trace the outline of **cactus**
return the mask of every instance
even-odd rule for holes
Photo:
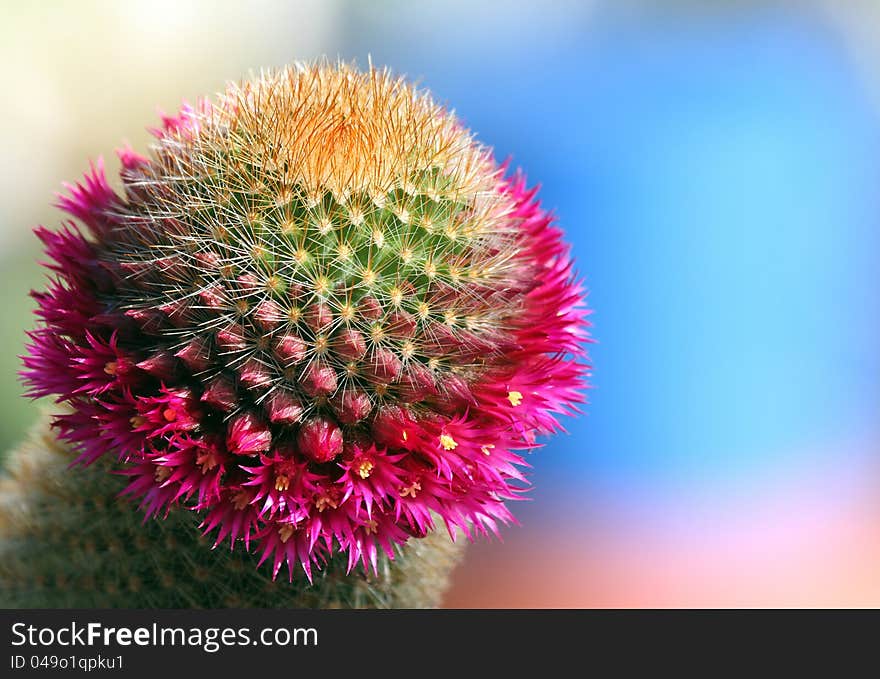
[[[121,149],[121,194],[110,188],[100,161],[58,204],[83,225],[38,231],[57,275],[46,292],[35,293],[41,325],[32,333],[24,375],[31,397],[54,395],[71,410],[54,418],[61,440],[75,448],[85,466],[103,460],[130,480],[123,493],[137,499],[148,517],[163,516],[173,507],[194,510],[215,543],[241,544],[272,565],[272,578],[286,565],[291,582],[298,566],[310,581],[318,569],[344,565],[378,573],[380,557],[393,560],[398,546],[430,535],[440,520],[452,534],[488,534],[513,518],[507,505],[527,487],[522,452],[538,447],[537,437],[559,430],[558,415],[576,411],[589,367],[585,362],[586,318],[582,291],[560,232],[519,173],[511,176],[453,115],[423,93],[385,71],[319,63],[270,72],[164,119],[149,157]]]
[[[449,574],[462,553],[464,542],[451,542],[446,534],[437,532],[401,547],[393,562],[381,554],[376,573],[346,573],[346,560],[335,557],[313,582],[274,580],[263,571],[254,572],[254,556],[241,550],[210,549],[210,542],[201,534],[193,513],[176,508],[163,519],[144,519],[119,493],[124,481],[109,472],[108,460],[101,460],[73,475],[68,468],[75,455],[66,445],[59,443],[44,421],[38,424],[30,438],[7,459],[8,474],[0,479],[0,608],[41,608],[45,607],[212,608],[224,607],[297,608],[425,608],[439,605],[449,582]]]

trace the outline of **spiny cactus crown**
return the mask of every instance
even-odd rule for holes
[[[481,147],[428,97],[417,95],[403,83],[374,72],[368,78],[344,68],[305,73],[290,69],[229,90],[219,104],[159,140],[153,162],[135,165],[123,174],[131,201],[113,214],[122,225],[103,257],[129,274],[115,300],[134,318],[156,320],[156,309],[166,314],[175,327],[156,327],[154,362],[164,364],[173,353],[217,392],[217,404],[227,411],[248,411],[251,403],[260,404],[272,422],[313,421],[331,429],[357,426],[381,403],[417,403],[446,391],[459,400],[463,382],[509,343],[503,335],[519,305],[503,303],[532,282],[533,272],[511,263],[517,239],[507,219],[513,201],[498,189],[498,174]],[[237,382],[247,389],[227,400]]]
[[[301,564],[307,575],[338,552],[375,569],[379,549],[391,558],[396,544],[429,534],[438,515],[453,532],[488,532],[512,518],[504,502],[517,497],[525,481],[518,452],[536,447],[535,436],[558,430],[556,415],[574,410],[588,367],[583,361],[587,314],[563,237],[519,174],[509,178],[455,117],[423,93],[382,71],[318,64],[272,72],[164,120],[150,157],[121,150],[123,195],[110,189],[100,164],[59,203],[87,227],[86,235],[73,225],[56,232],[38,229],[58,276],[47,292],[35,293],[42,325],[34,332],[24,375],[34,397],[55,394],[73,408],[55,419],[62,438],[77,446],[85,463],[111,453],[131,480],[126,492],[138,497],[149,515],[179,503],[204,513],[203,529],[250,547],[253,541],[274,566]]]

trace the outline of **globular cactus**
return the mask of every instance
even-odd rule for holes
[[[61,438],[79,450],[79,461],[88,464],[107,457],[130,481],[124,492],[137,498],[149,517],[179,505],[196,511],[215,542],[241,543],[273,564],[273,577],[285,563],[291,579],[298,564],[310,580],[325,563],[376,570],[380,554],[393,559],[396,546],[432,533],[438,516],[452,534],[486,533],[513,519],[505,503],[526,488],[521,452],[537,447],[536,436],[558,430],[557,415],[576,409],[587,372],[584,350],[587,323],[582,291],[560,232],[519,173],[509,177],[457,119],[428,96],[383,71],[317,64],[267,73],[164,120],[149,158],[127,148],[120,151],[122,193],[110,189],[100,163],[59,204],[85,226],[38,231],[58,275],[47,292],[35,293],[41,325],[32,335],[24,375],[32,396],[55,395],[71,409],[54,420]]]
[[[270,573],[255,570],[256,558],[242,550],[210,549],[210,542],[201,534],[195,514],[181,509],[172,510],[164,519],[144,519],[120,493],[125,481],[110,472],[109,460],[102,460],[73,474],[68,467],[76,454],[57,440],[44,421],[39,423],[29,439],[7,459],[8,475],[0,479],[0,608],[83,608],[106,607],[151,608],[340,608],[425,608],[440,605],[452,571],[463,550],[463,542],[453,543],[441,530],[400,547],[393,562],[380,553],[376,572],[347,572],[346,559],[336,555],[310,584],[305,579],[273,580]]]

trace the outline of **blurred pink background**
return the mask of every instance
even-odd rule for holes
[[[543,505],[522,527],[505,530],[503,544],[485,542],[470,546],[465,562],[458,570],[445,606],[470,608],[719,607],[876,607],[880,604],[880,495],[877,488],[877,465],[869,476],[870,464],[857,475],[818,464],[794,477],[768,478],[760,484],[728,489],[724,496],[687,492],[675,497],[609,498],[553,497],[552,485],[545,482],[533,501]],[[865,457],[876,457],[876,448],[870,449]]]

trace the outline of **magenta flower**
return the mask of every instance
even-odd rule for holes
[[[337,552],[374,569],[380,549],[393,558],[395,545],[423,536],[440,520],[471,537],[513,520],[506,503],[527,487],[522,453],[538,447],[537,437],[560,430],[557,416],[575,411],[586,385],[587,310],[561,233],[520,174],[510,176],[452,115],[402,81],[381,72],[320,65],[287,69],[229,89],[219,98],[164,119],[149,157],[121,149],[121,193],[110,188],[101,161],[58,202],[75,219],[56,231],[38,228],[56,276],[46,292],[34,293],[41,325],[32,333],[24,374],[31,397],[54,395],[70,407],[55,419],[61,437],[77,447],[82,463],[113,455],[148,516],[178,505],[202,513],[204,531],[257,551],[275,567],[301,565],[307,575]]]

